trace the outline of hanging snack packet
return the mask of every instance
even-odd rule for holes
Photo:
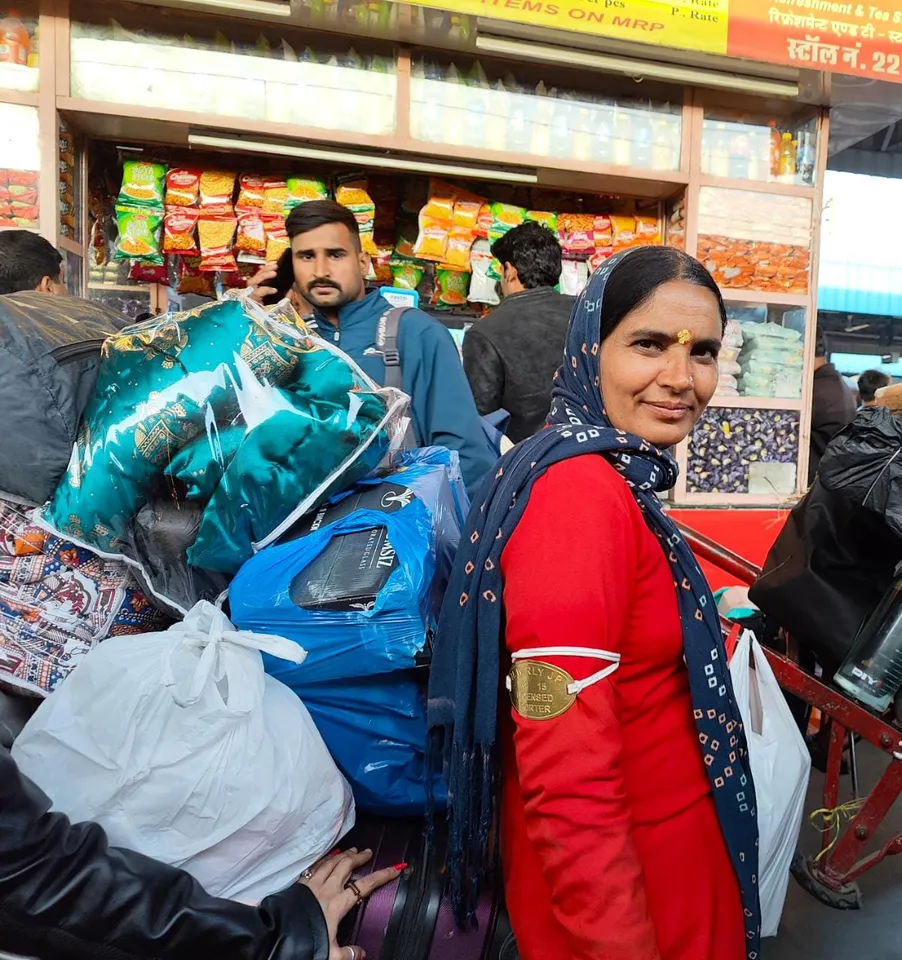
[[[367,179],[359,174],[353,174],[339,179],[335,197],[336,201],[351,210],[354,215],[360,229],[361,245],[364,252],[372,256],[376,256],[377,252],[374,240],[375,212],[375,204],[369,194]]]
[[[214,217],[233,214],[233,206],[232,201],[236,178],[235,174],[222,171],[205,171],[201,174],[199,187],[200,205],[203,216]]]
[[[435,306],[451,308],[466,305],[469,290],[470,274],[461,271],[439,267],[436,271],[436,283],[431,302]]]
[[[168,209],[164,217],[163,252],[168,253],[176,253],[182,255],[197,255],[199,251],[195,237],[195,233],[199,216],[199,212],[196,208],[180,207]]]
[[[491,267],[493,260],[488,239],[478,239],[472,247],[470,263],[472,274],[468,296],[469,303],[479,303],[494,306],[500,303],[497,288],[497,278],[490,275]]]
[[[503,203],[492,203],[490,208],[492,216],[492,224],[489,230],[489,240],[493,242],[499,239],[512,229],[524,223],[526,218],[526,210],[521,207]]]
[[[449,234],[448,239],[445,262],[450,266],[466,272],[470,271],[470,252],[475,240],[475,232],[463,228],[453,227]]]
[[[266,233],[263,218],[257,214],[247,214],[239,217],[236,245],[239,263],[265,263],[267,244]]]
[[[159,265],[151,263],[147,263],[139,261],[135,261],[130,265],[128,276],[129,280],[141,283],[152,283],[165,285],[169,283],[168,270],[166,264]]]
[[[264,215],[273,216],[283,216],[288,196],[287,186],[285,180],[279,180],[267,179],[264,184],[264,201],[262,211]]]
[[[115,260],[143,260],[158,265],[162,264],[161,242],[162,214],[146,210],[123,207],[117,207],[118,241],[117,239]]]
[[[424,274],[424,267],[413,262],[404,262],[396,261],[391,263],[391,267],[392,285],[400,289],[411,290],[416,290],[422,281]]]
[[[419,233],[414,248],[414,256],[421,259],[443,262],[446,260],[449,237],[454,224],[454,195],[450,192],[431,192],[429,199],[419,213]]]
[[[609,256],[612,252],[613,244],[613,230],[610,216],[603,214],[597,214],[594,218],[593,232],[595,252]]]
[[[255,174],[242,174],[239,180],[239,190],[238,199],[235,205],[235,209],[238,214],[259,214],[263,210],[265,198],[265,179]]]
[[[201,255],[200,269],[202,272],[231,271],[237,270],[237,265],[232,248],[232,244],[237,225],[237,219],[232,215],[223,214],[215,216],[208,216],[202,213],[198,226],[198,233]]]
[[[273,217],[264,221],[266,242],[265,258],[266,262],[271,263],[278,261],[284,252],[290,249],[290,242],[286,230],[284,217]]]
[[[558,232],[558,218],[556,213],[532,210],[526,212],[526,220],[538,223],[546,227],[557,237]]]
[[[165,203],[168,208],[174,206],[196,208],[199,200],[200,175],[199,171],[181,168],[176,168],[169,171],[166,178],[166,186]]]
[[[181,295],[194,295],[206,297],[215,297],[215,290],[213,277],[211,273],[200,272],[200,258],[185,257],[178,260],[178,268],[177,293]]]
[[[612,224],[613,246],[614,251],[618,252],[642,245],[644,241],[637,234],[635,216],[626,216],[612,215],[610,219]]]
[[[651,216],[637,216],[635,219],[637,236],[640,240],[642,245],[661,245],[662,239],[659,223],[657,217]]]
[[[417,239],[418,229],[417,223],[410,221],[404,221],[399,224],[394,251],[397,256],[409,259],[415,259],[415,247]]]
[[[558,229],[559,237],[564,253],[573,256],[587,256],[593,252],[595,248],[594,230],[595,226],[595,217],[590,214],[561,213],[558,217]]]
[[[124,162],[122,183],[117,204],[126,207],[141,207],[163,211],[165,190],[164,185],[167,169],[164,164],[140,160],[128,160]]]
[[[290,177],[286,182],[287,198],[285,204],[285,215],[293,209],[303,203],[311,201],[329,199],[329,191],[325,181],[310,178]]]

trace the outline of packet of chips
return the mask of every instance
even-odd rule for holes
[[[288,192],[286,182],[282,180],[267,179],[264,184],[264,201],[262,211],[264,215],[273,216],[283,216],[288,196]]]
[[[303,203],[311,201],[329,199],[329,192],[326,181],[312,178],[291,177],[286,181],[287,197],[285,204],[285,211],[286,215],[293,209]]]
[[[210,216],[202,214],[198,222],[198,234],[201,257],[200,268],[201,272],[232,271],[237,270],[237,263],[233,254],[232,243],[237,226],[237,220],[234,215],[224,214]]]
[[[123,167],[123,177],[117,204],[122,207],[139,208],[146,208],[162,212],[164,204],[165,189],[164,185],[167,169],[164,164],[141,160],[126,160]]]
[[[432,298],[433,306],[450,308],[466,305],[468,296],[470,280],[470,274],[458,270],[439,267],[436,271],[436,283]]]
[[[265,200],[265,182],[263,177],[253,174],[242,174],[239,180],[239,194],[235,207],[237,214],[258,214],[262,212]]]
[[[286,232],[285,221],[283,217],[274,217],[264,220],[266,244],[265,255],[265,262],[272,263],[278,261],[284,252],[290,249],[290,241]]]
[[[419,287],[425,272],[424,267],[413,262],[391,262],[392,285],[400,289],[415,290]]]
[[[168,171],[166,178],[166,187],[165,202],[167,207],[174,206],[196,208],[199,201],[200,171],[182,168],[175,168]]]
[[[239,263],[266,263],[266,254],[267,244],[266,231],[263,218],[258,214],[245,214],[239,218],[236,245]]]
[[[185,257],[178,261],[177,293],[181,295],[194,295],[215,298],[215,290],[213,277],[211,273],[201,272],[200,267],[200,258]]]
[[[162,266],[163,260],[161,249],[161,232],[163,220],[162,212],[124,207],[117,207],[116,211],[118,231],[118,238],[116,244],[116,260],[140,260]]]
[[[208,217],[215,217],[233,214],[232,198],[234,193],[236,178],[236,174],[223,171],[205,171],[200,175],[199,190],[199,196],[202,215]]]
[[[163,249],[164,253],[176,253],[182,255],[197,255],[199,251],[195,234],[200,211],[195,208],[185,207],[175,207],[167,210],[164,218]]]
[[[360,174],[354,174],[340,178],[336,190],[336,201],[345,206],[353,213],[360,229],[361,246],[364,252],[372,256],[376,256],[378,252],[374,240],[375,218],[375,204],[368,192],[368,183],[366,177]]]

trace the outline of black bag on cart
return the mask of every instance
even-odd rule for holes
[[[123,319],[103,306],[79,298],[28,292],[0,296],[0,431],[0,492],[36,504],[43,504],[53,493],[68,465],[81,416],[92,395],[97,376],[102,342],[125,325]]]
[[[792,510],[767,557],[761,575],[749,592],[750,599],[815,655],[829,677],[839,668],[862,624],[878,604],[893,581],[894,568],[902,558],[902,420],[880,407],[866,409],[830,443],[820,464],[818,477],[804,499]]]

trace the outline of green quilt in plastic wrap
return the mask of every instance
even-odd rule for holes
[[[45,521],[56,530],[107,553],[134,553],[133,522],[143,506],[162,500],[202,504],[199,528],[186,550],[188,566],[233,574],[263,541],[303,507],[305,511],[369,473],[384,456],[400,401],[379,390],[343,355],[309,334],[301,321],[234,299],[134,325],[107,341],[93,400],[87,410],[67,472],[45,511]]]

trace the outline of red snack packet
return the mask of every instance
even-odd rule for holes
[[[147,283],[154,283],[166,285],[168,282],[168,272],[165,262],[163,266],[135,261],[130,264],[128,279],[138,282]]]
[[[214,217],[233,214],[234,210],[232,202],[236,178],[235,174],[222,171],[205,171],[200,174],[199,191],[200,206],[204,215]]]
[[[200,171],[181,168],[174,168],[167,173],[166,183],[165,206],[174,206],[195,208],[199,200],[200,178]]]
[[[264,263],[266,251],[267,243],[264,220],[259,214],[248,214],[239,218],[236,246],[240,262]]]
[[[259,214],[263,210],[265,199],[265,186],[266,182],[263,177],[252,174],[242,174],[239,181],[239,194],[235,209],[238,214]]]
[[[199,217],[199,212],[196,208],[184,207],[177,207],[166,211],[164,218],[163,252],[181,255],[197,255],[199,251],[195,233]]]

